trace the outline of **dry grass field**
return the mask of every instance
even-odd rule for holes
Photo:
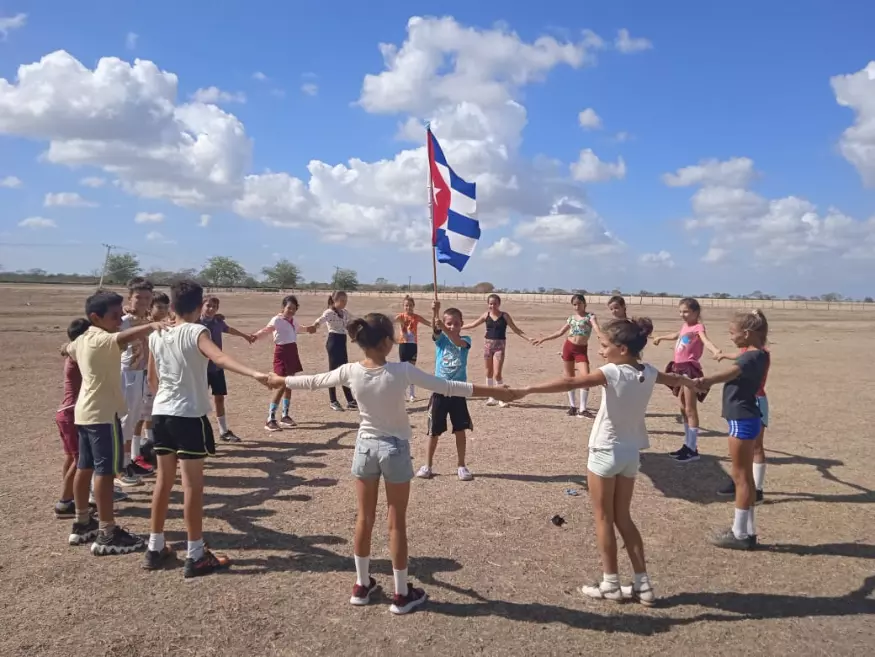
[[[366,609],[347,604],[354,577],[351,545],[355,508],[350,466],[358,418],[352,413],[331,413],[325,393],[294,393],[292,411],[300,427],[270,435],[263,430],[268,393],[254,383],[229,374],[228,416],[243,445],[219,447],[220,454],[208,463],[205,526],[207,543],[235,559],[230,572],[184,583],[180,567],[152,573],[140,570],[141,555],[99,558],[66,543],[70,523],[53,519],[52,506],[58,495],[61,451],[53,416],[61,395],[62,362],[56,352],[69,319],[80,314],[86,290],[63,288],[0,287],[0,519],[0,656],[78,655],[124,657],[274,655],[600,655],[865,655],[875,646],[875,488],[872,417],[875,389],[870,362],[875,349],[875,318],[843,312],[770,311],[773,362],[768,387],[772,417],[766,441],[769,459],[765,504],[757,512],[761,549],[750,553],[723,552],[708,545],[708,534],[729,524],[733,505],[714,494],[726,480],[726,441],[717,390],[702,405],[701,461],[682,466],[665,455],[683,440],[673,397],[664,388],[655,391],[648,417],[652,448],[645,453],[632,510],[641,530],[660,604],[651,610],[632,604],[614,606],[582,599],[574,587],[601,576],[585,482],[585,447],[592,420],[566,417],[564,395],[533,397],[504,410],[471,402],[475,428],[468,451],[474,482],[457,480],[452,442],[439,446],[434,480],[413,482],[409,524],[412,580],[431,596],[423,609],[407,617],[392,617],[385,595]],[[560,374],[559,341],[535,348],[512,336],[504,380],[514,386]],[[279,308],[277,295],[227,294],[220,308],[232,326],[256,330]],[[557,329],[570,310],[564,305],[509,303],[504,307],[524,330],[537,336]],[[148,533],[149,482],[118,507],[120,522],[135,532]],[[255,367],[270,367],[271,345],[227,338],[226,351]],[[372,568],[386,590],[392,585],[384,522],[375,533]],[[299,345],[307,373],[325,369],[324,334],[303,336]],[[426,400],[410,405],[416,467],[423,461]],[[727,310],[709,309],[704,319],[713,340],[728,349]],[[176,546],[184,545],[180,491],[176,491],[166,533]],[[674,308],[645,307],[660,333],[677,329],[679,321]],[[398,312],[387,300],[351,298],[350,311]],[[477,329],[469,370],[472,380],[483,380],[482,333]],[[302,297],[301,319],[307,321],[323,311],[323,297]],[[647,348],[645,358],[661,367],[671,358],[670,344]],[[434,351],[425,339],[419,366],[431,370]],[[483,303],[459,302],[468,318],[482,311]],[[627,559],[621,556],[621,579],[631,578]],[[560,529],[548,521],[556,513],[568,520]]]

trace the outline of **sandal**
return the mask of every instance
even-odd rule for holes
[[[604,582],[596,585],[587,585],[581,586],[578,590],[584,597],[601,600],[606,600],[614,602],[623,602],[624,598],[622,588],[618,585],[615,586]]]
[[[621,588],[624,599],[634,600],[643,605],[649,607],[655,606],[656,600],[655,593],[653,588],[649,582],[643,584],[641,589],[635,590],[633,585],[627,586],[622,586]]]

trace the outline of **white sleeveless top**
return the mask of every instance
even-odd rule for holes
[[[211,410],[207,380],[207,368],[209,361],[201,352],[197,345],[199,337],[202,332],[210,333],[208,328],[198,323],[184,323],[159,332],[152,333],[149,337],[149,347],[155,361],[158,377],[158,389],[154,398],[152,414],[169,416],[198,418],[207,415]]]

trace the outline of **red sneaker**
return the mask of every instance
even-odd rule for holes
[[[367,587],[357,584],[354,587],[349,603],[355,606],[364,606],[369,604],[371,595],[379,586],[372,576]]]
[[[141,455],[132,460],[132,464],[135,466],[134,471],[136,476],[149,476],[155,474],[155,468]]]
[[[421,589],[414,588],[408,585],[408,591],[407,595],[403,596],[396,594],[393,598],[393,602],[390,608],[390,612],[397,615],[401,615],[409,613],[422,604],[427,600],[427,594]]]

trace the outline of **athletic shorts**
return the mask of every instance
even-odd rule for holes
[[[79,436],[77,428],[74,421],[74,413],[72,408],[59,411],[56,414],[55,420],[58,427],[63,449],[65,455],[77,456],[79,452]]]
[[[148,380],[146,383],[146,391],[144,395],[143,404],[141,411],[140,419],[143,421],[151,421],[153,402],[154,404],[154,396],[148,386]]]
[[[200,459],[215,455],[215,442],[211,424],[206,416],[198,417],[184,417],[161,415],[153,415],[154,452],[159,455],[175,454],[179,459]]]
[[[729,430],[729,435],[740,440],[755,440],[759,434],[762,424],[762,418],[743,418],[745,419],[728,420]]]
[[[449,419],[451,423],[453,433],[469,430],[473,430],[473,424],[467,407],[466,398],[462,397],[450,397],[437,393],[433,393],[429,402],[427,418],[427,431],[429,436],[438,436],[447,432]]]
[[[93,470],[95,475],[106,476],[113,476],[122,471],[123,466],[124,446],[121,423],[117,415],[114,421],[110,423],[78,426],[79,448],[79,457],[77,468],[81,470]]]
[[[761,419],[763,427],[768,427],[769,423],[769,407],[768,398],[765,396],[761,396],[756,399],[758,408],[759,408],[762,417]]]
[[[640,464],[640,454],[638,450],[629,450],[606,448],[590,448],[587,466],[588,470],[602,478],[612,478],[618,476],[633,478],[638,475]]]
[[[588,344],[579,345],[567,340],[563,345],[561,357],[563,362],[585,363],[589,363],[588,354]]]
[[[377,479],[381,477],[388,483],[397,484],[406,483],[412,480],[414,475],[409,440],[392,437],[368,437],[359,435],[356,440],[355,451],[351,471],[353,476],[359,479]]]
[[[214,396],[227,396],[227,385],[224,369],[211,370],[213,371],[208,370],[207,375],[207,381],[209,389]]]
[[[399,353],[399,358],[400,362],[406,362],[417,363],[418,347],[417,343],[401,343],[398,345]]]
[[[273,365],[273,370],[275,374],[283,377],[296,375],[304,371],[299,356],[298,347],[296,343],[289,343],[281,345],[275,345]]]
[[[501,353],[506,351],[506,339],[492,339],[486,338],[484,345],[484,356],[487,360],[493,358],[496,354]]]

